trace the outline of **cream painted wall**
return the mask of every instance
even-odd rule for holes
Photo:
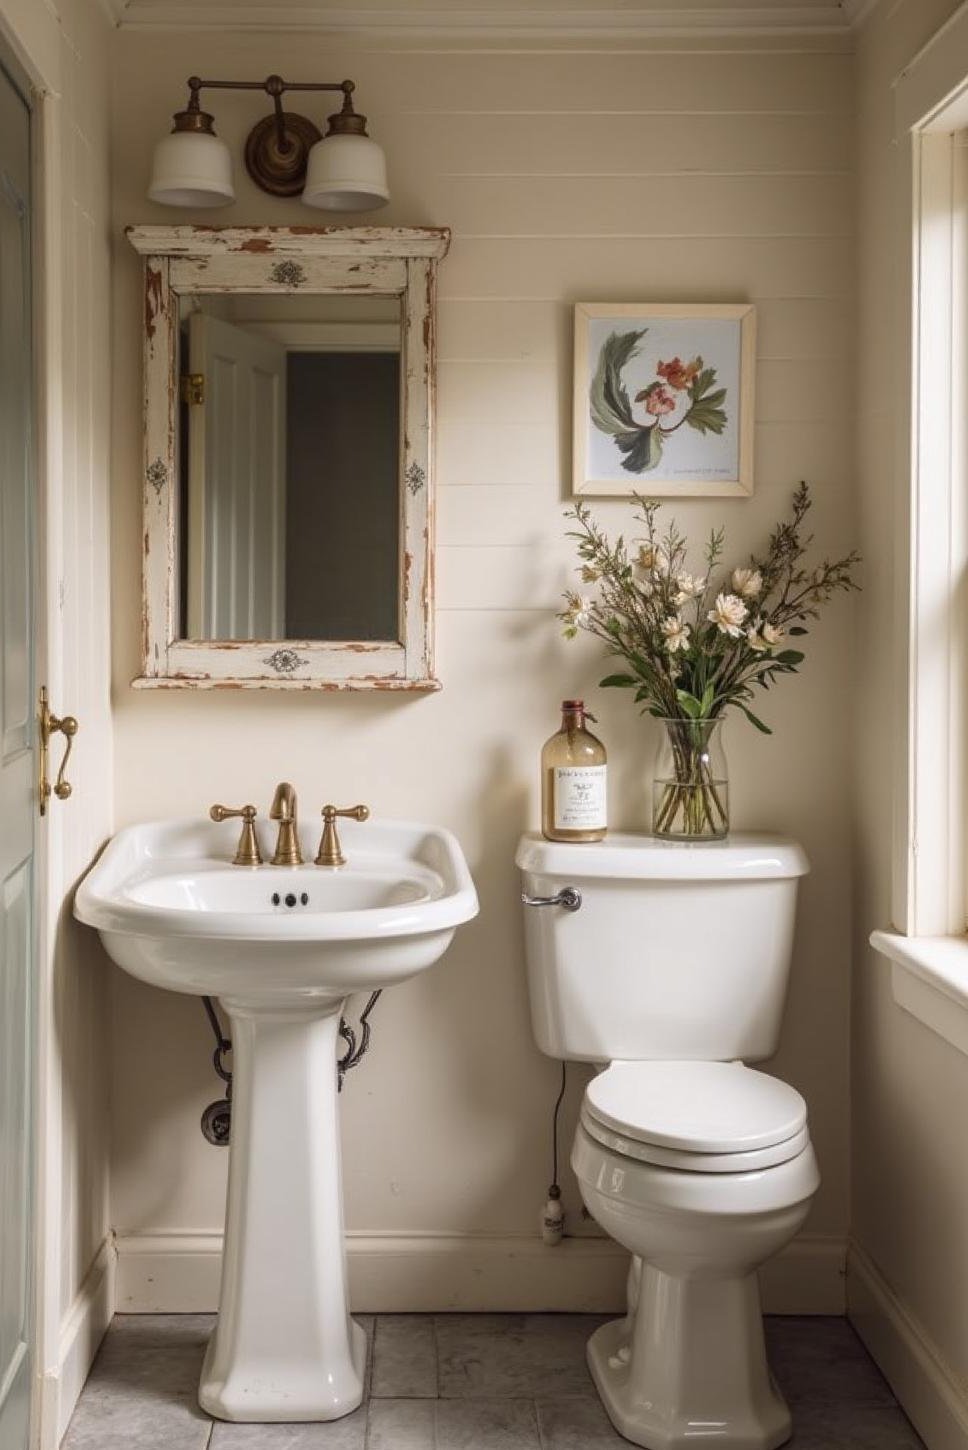
[[[205,810],[212,800],[269,802],[276,780],[292,779],[307,817],[329,798],[368,801],[376,814],[433,819],[458,832],[478,884],[482,910],[437,969],[388,995],[376,1011],[374,1047],[343,1093],[348,1226],[377,1234],[532,1236],[549,1176],[549,1129],[558,1071],[531,1043],[513,853],[518,833],[538,821],[538,753],[564,695],[585,694],[610,750],[612,824],[643,829],[652,735],[623,699],[595,688],[604,664],[588,644],[564,645],[553,615],[572,564],[561,514],[569,490],[570,312],[574,300],[754,300],[759,310],[757,490],[752,502],[684,503],[677,517],[697,537],[725,518],[736,557],[762,542],[801,476],[815,487],[817,547],[839,553],[853,544],[853,62],[847,37],[680,41],[578,51],[562,47],[412,48],[397,40],[346,50],[300,35],[119,33],[115,58],[115,404],[113,580],[117,823]],[[119,236],[125,223],[173,220],[143,200],[151,145],[181,101],[188,73],[260,77],[270,69],[296,77],[353,75],[372,130],[387,150],[395,200],[374,222],[452,225],[455,241],[440,276],[439,694],[426,698],[130,691],[138,666],[140,535],[140,286],[137,260]],[[805,1091],[825,1180],[808,1231],[841,1246],[847,1222],[847,1025],[851,895],[849,767],[852,606],[841,602],[817,632],[804,674],[764,701],[773,740],[735,723],[729,733],[735,826],[789,831],[806,843],[815,867],[803,891],[790,1009],[775,1070]],[[203,1234],[221,1227],[226,1157],[198,1133],[199,1112],[218,1091],[200,1005],[147,989],[113,972],[112,1222],[123,1237]],[[254,191],[239,167],[237,206],[198,221],[313,221],[299,205],[276,203]],[[218,129],[235,147],[260,110],[251,98],[226,95],[216,105]],[[596,511],[611,528],[628,528],[629,508],[610,501]],[[570,1133],[583,1075],[573,1070],[565,1135]],[[583,1231],[571,1175],[565,1192],[571,1224]]]
[[[957,1051],[893,1003],[889,963],[866,945],[869,930],[891,923],[893,749],[888,724],[895,698],[894,657],[887,631],[897,597],[906,598],[906,584],[894,573],[894,536],[909,525],[892,507],[897,348],[896,307],[904,307],[893,278],[903,200],[896,193],[893,80],[959,5],[953,0],[902,0],[876,9],[858,40],[859,255],[863,258],[859,292],[859,543],[872,566],[858,616],[857,694],[860,710],[856,750],[857,893],[852,1075],[853,1145],[852,1235],[894,1300],[893,1316],[923,1338],[925,1363],[934,1358],[961,1386],[963,1424],[957,1444],[968,1444],[968,1411],[963,1388],[968,1371],[968,1250],[964,1234],[968,1173],[962,1129],[968,1109],[968,1063]],[[863,1281],[853,1296],[862,1322],[872,1306]],[[874,1324],[872,1344],[884,1345],[884,1327]]]
[[[38,867],[44,893],[40,918],[38,1014],[40,1088],[37,1126],[42,1214],[38,1225],[39,1305],[38,1395],[35,1434],[43,1450],[58,1443],[113,1307],[112,1257],[108,1245],[109,975],[95,942],[72,919],[64,901],[112,828],[113,782],[109,655],[109,511],[108,462],[110,446],[109,49],[111,28],[98,0],[60,0],[39,6],[31,0],[0,0],[0,30],[35,86],[34,139],[38,165],[36,299],[38,311],[39,400],[37,410],[44,590],[38,601],[37,681],[48,683],[53,709],[76,714],[81,726],[72,762],[75,795],[64,804],[55,801],[44,825],[38,827]]]

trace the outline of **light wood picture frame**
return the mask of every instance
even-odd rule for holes
[[[573,436],[573,492],[578,496],[729,497],[753,494],[755,310],[752,304],[582,303],[575,304]]]

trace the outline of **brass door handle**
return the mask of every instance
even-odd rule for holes
[[[41,817],[46,815],[47,803],[52,793],[60,800],[66,800],[72,793],[72,787],[65,777],[68,763],[79,726],[75,717],[69,715],[59,718],[50,711],[46,687],[41,687],[39,692],[38,715],[39,741],[39,810]],[[64,735],[67,745],[52,789],[48,776],[50,740],[52,735],[59,732]]]

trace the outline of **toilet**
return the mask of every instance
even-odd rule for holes
[[[791,1241],[803,1223],[820,1182],[803,1099],[793,1087],[748,1065],[770,1057],[777,1049],[790,969],[798,882],[810,867],[801,846],[782,837],[737,835],[725,841],[682,845],[646,836],[610,834],[604,842],[565,845],[530,834],[521,838],[515,859],[522,876],[528,982],[534,1035],[541,1050],[554,1058],[591,1062],[600,1069],[586,1088],[571,1159],[586,1207],[601,1227],[632,1254],[626,1316],[598,1328],[587,1346],[588,1363],[602,1401],[617,1430],[631,1442],[655,1450],[691,1450],[707,1441],[725,1450],[770,1450],[790,1438],[791,1416],[766,1364],[757,1268]]]

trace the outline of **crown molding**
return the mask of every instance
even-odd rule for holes
[[[690,8],[681,5],[643,5],[640,9],[517,5],[506,3],[469,9],[448,7],[364,8],[354,5],[327,5],[308,0],[189,0],[100,0],[106,7],[121,11],[120,26],[126,30],[314,31],[359,38],[488,39],[634,40],[658,36],[678,37],[741,34],[846,34],[854,23],[853,10],[867,11],[876,0],[820,0],[801,4],[763,0],[753,4],[713,3]]]

